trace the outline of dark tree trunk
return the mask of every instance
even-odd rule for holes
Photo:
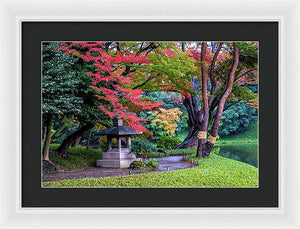
[[[81,141],[82,136],[78,136],[80,137],[76,137],[75,141],[73,142],[72,147],[78,147]]]
[[[70,146],[75,142],[76,138],[82,136],[84,133],[92,128],[93,128],[94,125],[91,123],[89,123],[81,127],[76,131],[67,137],[62,143],[57,150],[58,154],[63,157],[65,157]]]
[[[49,151],[51,140],[51,132],[53,116],[52,115],[48,115],[47,120],[47,132],[45,141],[43,151],[43,160],[50,161],[49,156]]]
[[[197,148],[197,136],[199,132],[200,128],[199,116],[200,112],[198,107],[199,103],[197,97],[192,95],[190,98],[185,98],[183,102],[183,104],[186,108],[188,113],[189,118],[188,120],[189,132],[185,139],[184,138],[183,142],[174,147],[176,148],[174,149],[191,148]]]
[[[86,147],[87,151],[89,149],[90,139],[92,131],[90,130],[88,135]]]

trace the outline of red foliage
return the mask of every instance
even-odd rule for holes
[[[175,55],[175,54],[172,50],[168,49],[169,50],[165,50],[164,53],[170,57]]]
[[[86,75],[93,77],[92,88],[98,93],[95,95],[99,100],[103,100],[110,105],[108,106],[100,105],[99,108],[107,115],[111,118],[118,116],[125,120],[126,123],[137,131],[144,131],[148,130],[140,123],[148,120],[139,117],[134,113],[130,111],[129,107],[123,105],[122,101],[126,100],[128,102],[138,107],[142,110],[152,110],[157,108],[163,104],[162,102],[153,103],[149,101],[141,101],[143,92],[142,90],[129,88],[134,74],[132,73],[124,74],[125,67],[124,64],[135,64],[144,65],[149,63],[145,54],[136,55],[132,54],[124,55],[119,51],[114,57],[104,50],[105,42],[73,42],[69,43],[62,43],[59,48],[67,54],[72,53],[87,62],[92,62],[96,68],[94,72],[86,72]],[[106,82],[106,87],[99,87],[95,86],[100,82]]]

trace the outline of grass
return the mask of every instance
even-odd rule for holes
[[[58,148],[60,146],[57,144],[52,144],[50,147],[50,160],[56,164],[57,164],[64,170],[72,170],[82,168],[92,167],[96,165],[96,160],[98,160],[102,158],[102,152],[98,150],[92,149],[88,149],[87,151],[86,147],[82,147],[80,146],[75,148],[71,147],[68,151],[66,158],[61,158],[54,150]]]
[[[240,143],[257,143],[258,139],[258,124],[256,123],[254,124],[253,124],[246,130],[245,131],[238,134],[226,136],[221,138],[217,140],[216,144],[222,144],[235,143],[239,142]]]
[[[65,180],[53,182],[43,182],[42,187],[117,187],[121,188],[128,187],[193,187],[224,187],[222,188],[231,187],[258,187],[258,169],[253,166],[237,161],[225,158],[213,153],[207,158],[199,158],[195,157],[195,150],[193,150],[193,155],[187,157],[191,160],[198,163],[198,166],[192,168],[173,171],[154,173],[148,173],[125,176],[114,177],[92,178],[69,180]],[[183,150],[176,150],[178,153]]]

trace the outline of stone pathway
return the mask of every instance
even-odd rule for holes
[[[158,164],[159,162],[159,167],[155,170],[140,169],[136,170],[128,169],[123,169],[101,168],[97,167],[87,168],[70,171],[57,172],[57,173],[44,174],[42,178],[42,182],[70,179],[75,179],[104,177],[123,176],[133,174],[156,172],[168,171],[194,167],[194,165],[187,161],[183,161],[183,156],[169,156],[167,157],[157,158]]]

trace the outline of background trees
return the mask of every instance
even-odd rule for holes
[[[81,105],[83,102],[81,98],[76,96],[76,94],[80,82],[75,70],[73,67],[76,60],[74,57],[65,55],[62,51],[57,50],[58,44],[57,42],[49,42],[47,43],[43,43],[42,62],[42,96],[43,100],[42,104],[43,114],[43,125],[45,136],[42,137],[46,139],[45,140],[43,151],[43,160],[49,160],[49,147],[51,140],[51,136],[52,124],[54,117],[60,117],[69,116],[75,113],[81,113]]]

